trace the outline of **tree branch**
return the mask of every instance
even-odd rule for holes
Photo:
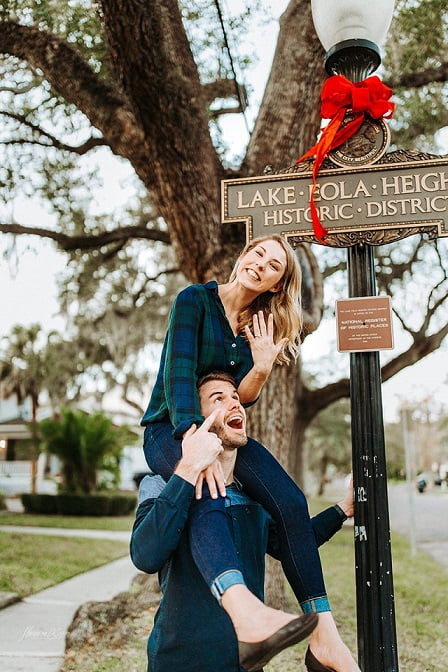
[[[42,71],[45,78],[57,92],[69,103],[73,104],[84,113],[95,127],[101,131],[107,143],[115,153],[127,158],[134,152],[136,156],[144,152],[147,160],[148,152],[143,134],[127,101],[119,91],[101,79],[75,49],[59,37],[30,26],[26,26],[10,21],[5,21],[0,24],[0,53],[8,54],[24,60],[33,68]]]
[[[236,87],[238,86],[234,79],[228,78],[222,78],[217,80],[203,84],[202,88],[208,105],[209,105],[217,98],[228,99],[226,98],[238,99]],[[243,86],[243,95],[246,95],[246,90]]]
[[[0,114],[16,121],[30,129],[33,133],[37,133],[50,141],[47,143],[36,140],[23,139],[11,140],[0,143],[5,145],[20,144],[30,144],[43,146],[45,147],[52,146],[60,150],[72,152],[82,156],[92,149],[99,146],[104,146],[108,144],[104,138],[94,137],[92,136],[81,145],[75,147],[62,142],[54,136],[30,121],[23,115],[8,112],[0,109]]]
[[[157,229],[150,229],[143,226],[132,226],[122,227],[109,231],[105,231],[99,234],[79,235],[75,235],[71,236],[61,232],[38,227],[25,226],[17,224],[0,224],[0,232],[18,235],[32,235],[50,239],[57,243],[58,247],[65,251],[84,250],[93,249],[119,241],[125,241],[133,239],[144,239],[162,242],[166,244],[170,244],[170,236],[168,232]]]
[[[393,89],[402,88],[421,88],[424,86],[434,83],[442,83],[448,81],[448,62],[446,62],[441,64],[438,68],[431,68],[418,72],[413,72],[393,75],[384,83]]]
[[[39,82],[31,80],[29,83],[20,85],[16,87],[6,86],[0,86],[0,93],[6,92],[7,93],[12,93],[15,95],[19,95],[27,93],[35,88],[39,85]]]
[[[414,341],[410,347],[382,367],[381,372],[382,381],[385,382],[404,369],[414,364],[437,350],[448,334],[448,324],[445,324],[440,330],[429,336],[423,333],[414,334]],[[304,384],[300,385],[300,399],[299,403],[301,416],[309,422],[321,411],[339,399],[350,396],[350,382],[349,378],[345,378],[317,389],[309,389]]]
[[[112,313],[117,317],[123,319],[127,319],[134,312],[138,300],[143,296],[148,297],[148,287],[153,282],[159,281],[161,277],[171,275],[177,274],[181,272],[179,268],[177,267],[171,268],[163,269],[153,277],[146,277],[140,288],[136,291],[129,294],[132,304],[133,305],[126,308],[121,308],[116,306],[112,309]],[[102,314],[97,316],[93,321],[93,326],[99,326],[109,312],[107,308]]]
[[[127,389],[123,389],[122,396],[122,400],[132,408],[138,412],[139,416],[143,415],[145,410],[143,407],[136,402],[131,399],[127,396]]]
[[[238,105],[230,107],[223,107],[216,109],[210,109],[209,114],[212,119],[215,119],[221,116],[228,114],[234,114],[243,112],[242,111],[241,107],[238,103]]]
[[[444,339],[448,334],[448,324],[445,324],[440,330],[433,334],[428,336],[422,333],[415,336],[414,341],[410,347],[405,352],[401,353],[395,358],[382,367],[382,380],[386,381],[405,368],[412,365],[438,349]]]

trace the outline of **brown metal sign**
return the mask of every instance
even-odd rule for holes
[[[448,158],[402,151],[386,154],[376,163],[365,166],[352,165],[345,167],[335,165],[328,159],[319,174],[317,195],[315,201],[322,224],[328,230],[327,245],[334,247],[348,247],[360,243],[379,245],[399,240],[410,235],[425,232],[431,237],[448,236]],[[280,173],[250,178],[223,180],[222,185],[222,222],[245,222],[248,240],[261,235],[282,234],[293,245],[303,242],[321,242],[314,236],[309,203],[311,184],[311,163],[295,166]]]
[[[365,297],[336,300],[337,347],[340,352],[378,351],[393,348],[392,316],[390,297]]]

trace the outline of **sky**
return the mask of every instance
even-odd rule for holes
[[[58,314],[57,291],[58,276],[64,269],[66,260],[63,254],[57,253],[52,243],[43,241],[31,242],[19,237],[16,243],[16,253],[9,262],[0,256],[0,338],[7,335],[14,324],[29,325],[38,321],[45,329],[63,329],[63,322]],[[382,387],[385,420],[397,420],[399,405],[406,400],[416,404],[428,397],[436,404],[448,401],[448,343],[443,349],[397,375]],[[105,187],[97,195],[97,206],[99,210],[120,206],[126,197],[126,181],[131,171],[125,163],[108,155],[106,160],[99,151],[96,155]],[[252,107],[248,112],[249,124],[257,103],[261,98],[270,67],[277,33],[275,23],[258,29],[256,42],[263,47],[256,50],[259,58],[256,67],[243,76],[254,88]],[[325,355],[337,354],[338,366],[345,367],[348,375],[349,354],[335,352],[336,330],[334,321],[322,323],[317,332],[306,339],[303,349],[303,358],[313,363]],[[247,132],[242,115],[225,115],[225,132],[232,141],[236,153],[247,143]],[[45,224],[47,215],[36,206],[31,209],[17,202],[14,206],[14,215],[17,221],[24,224]],[[242,0],[228,0],[223,3],[224,11],[243,5]],[[279,15],[287,4],[286,0],[275,2],[275,12]],[[381,353],[382,361],[390,357],[390,353]]]

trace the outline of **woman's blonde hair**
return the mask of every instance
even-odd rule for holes
[[[282,236],[274,234],[269,236],[255,238],[246,245],[240,254],[229,278],[230,283],[236,278],[241,258],[248,252],[264,241],[273,240],[280,244],[286,255],[286,267],[281,280],[282,286],[278,292],[265,292],[259,296],[245,309],[239,314],[239,330],[243,331],[246,325],[252,327],[252,318],[257,311],[262,310],[267,321],[269,313],[273,313],[274,321],[274,337],[275,343],[284,338],[288,339],[277,357],[276,364],[290,363],[291,358],[296,360],[299,354],[301,339],[301,333],[303,321],[301,303],[301,291],[302,273],[295,252]]]

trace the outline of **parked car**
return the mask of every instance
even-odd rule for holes
[[[427,485],[427,480],[425,475],[421,473],[418,477],[417,475],[416,484],[418,492],[423,493],[425,492]]]

